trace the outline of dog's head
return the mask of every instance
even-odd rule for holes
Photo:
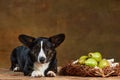
[[[56,56],[56,53],[55,48],[59,46],[64,40],[65,39],[65,35],[64,34],[60,34],[52,36],[48,38],[44,37],[35,38],[27,35],[22,34],[18,36],[20,37],[19,38],[20,42],[21,42],[30,49],[30,53],[29,54],[31,58],[34,62],[45,63],[49,62],[50,60],[51,62],[51,58],[52,59],[55,54]]]

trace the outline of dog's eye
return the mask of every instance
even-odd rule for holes
[[[33,49],[34,52],[36,53],[40,51],[40,48],[37,46],[36,45]]]
[[[48,51],[47,55],[50,56],[52,55],[52,50],[48,50]]]
[[[45,48],[48,52],[49,48],[47,45]]]

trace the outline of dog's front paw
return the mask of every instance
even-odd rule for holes
[[[31,73],[31,77],[43,77],[45,75],[43,74],[39,71],[34,71]]]
[[[52,71],[48,71],[47,74],[48,77],[55,77],[56,75],[56,73]]]

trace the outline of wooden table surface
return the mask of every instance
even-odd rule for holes
[[[55,77],[45,77],[33,78],[29,76],[24,76],[23,73],[19,72],[14,72],[10,71],[7,69],[0,69],[0,80],[120,80],[120,76],[110,77],[105,78],[99,77],[83,77],[69,76],[62,76],[58,75]]]

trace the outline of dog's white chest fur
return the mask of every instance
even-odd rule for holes
[[[47,68],[48,68],[49,64],[50,63],[45,63],[43,64],[36,62],[34,64],[34,70],[31,75],[33,77],[41,76],[45,76],[44,73]]]

